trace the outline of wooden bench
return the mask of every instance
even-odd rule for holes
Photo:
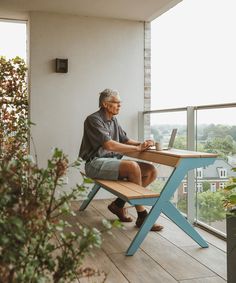
[[[82,211],[87,207],[90,202],[94,197],[100,188],[102,188],[110,192],[116,196],[131,204],[132,205],[150,205],[150,206],[154,205],[158,198],[159,198],[160,194],[152,191],[149,189],[143,187],[134,183],[128,181],[118,180],[117,181],[97,179],[93,179],[94,183],[95,183],[93,187],[89,193],[87,197],[83,202],[79,210]],[[85,173],[81,171],[81,174],[85,177],[86,177]]]

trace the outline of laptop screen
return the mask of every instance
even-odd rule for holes
[[[168,149],[171,149],[173,147],[175,139],[177,132],[177,128],[174,128],[172,131],[169,142],[168,147]]]

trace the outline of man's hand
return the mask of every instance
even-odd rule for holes
[[[145,142],[147,142],[149,146],[150,148],[150,146],[154,146],[155,145],[155,141],[153,140],[145,140]]]
[[[125,144],[112,140],[108,140],[110,141],[106,141],[103,145],[103,148],[109,151],[117,152],[123,154],[127,153],[128,152],[140,151],[144,151],[148,149],[149,147],[154,145],[154,141],[152,140],[146,140],[142,143],[137,142],[139,141],[130,140]]]
[[[148,149],[149,147],[154,145],[154,141],[152,140],[147,140],[145,141],[139,145],[138,146],[138,150],[140,151],[144,151]]]

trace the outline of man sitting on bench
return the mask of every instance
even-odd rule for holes
[[[128,138],[124,130],[123,130],[114,116],[118,114],[121,106],[120,96],[117,91],[110,89],[106,89],[100,93],[99,102],[100,109],[87,117],[84,123],[84,132],[79,154],[82,159],[86,161],[85,168],[86,175],[91,178],[110,180],[126,179],[129,181],[145,187],[155,180],[157,176],[156,168],[151,164],[137,161],[120,159],[125,152],[138,151],[144,151],[155,143],[151,140],[147,140],[142,143]],[[124,207],[125,203],[122,199],[118,198],[107,207],[114,214],[123,222],[132,222],[132,218],[127,213],[127,209]],[[140,227],[148,214],[144,206],[139,205],[135,206],[138,215],[135,226]],[[151,229],[153,231],[160,231],[164,227],[155,223]]]

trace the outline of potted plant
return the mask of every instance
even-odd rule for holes
[[[227,210],[226,218],[227,240],[227,277],[228,283],[235,283],[236,281],[236,271],[235,267],[236,259],[236,179],[235,177],[230,179],[229,185],[225,187],[226,196],[224,201],[224,205]],[[236,168],[232,168],[234,169],[232,170],[236,172]]]

